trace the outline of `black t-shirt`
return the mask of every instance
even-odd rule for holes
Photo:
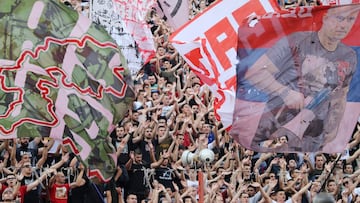
[[[125,187],[127,192],[127,193],[142,194],[147,194],[149,190],[149,187],[146,185],[145,172],[146,169],[150,168],[149,165],[139,164],[137,164],[133,163],[131,169],[128,171],[129,179],[130,180]]]
[[[69,197],[69,203],[86,203],[86,197],[90,192],[91,191],[89,187],[88,186],[88,181],[90,181],[86,178],[84,178],[87,182],[83,185],[79,187],[72,188]],[[73,179],[75,178],[71,178]],[[72,180],[74,181],[76,180]]]
[[[318,170],[320,169],[314,169],[314,170],[310,172],[309,176],[309,180],[314,181],[315,180],[322,174],[323,170],[324,169]]]
[[[129,144],[126,144],[123,150],[118,157],[118,164],[126,164],[129,159],[130,159],[129,154],[129,150],[130,152],[131,148]],[[112,142],[113,146],[114,144],[115,149],[117,149],[121,143],[122,142],[116,139],[113,139]]]
[[[173,173],[171,168],[167,167],[159,167],[155,169],[155,178],[160,184],[164,185],[165,188],[171,188],[173,192],[174,190],[174,188],[172,183],[174,179],[174,173]]]
[[[114,179],[111,179],[109,182],[104,185],[104,191],[107,192],[105,191],[109,191],[111,192],[112,202],[118,202],[118,195],[116,191]]]
[[[29,191],[25,193],[24,198],[24,202],[29,203],[39,203],[40,201],[40,197],[41,187],[39,184],[38,186]],[[24,177],[21,181],[21,185],[28,185],[33,182],[36,181],[36,177],[37,176],[33,175],[29,177],[24,176]]]

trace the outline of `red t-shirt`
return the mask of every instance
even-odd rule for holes
[[[20,200],[21,203],[24,203],[24,197],[27,191],[26,192],[27,188],[27,185],[24,185],[20,186],[17,196],[17,200]]]
[[[67,203],[69,191],[70,187],[68,183],[64,184],[58,184],[54,183],[50,189],[50,202],[53,203]]]
[[[1,184],[0,195],[1,198],[2,194],[4,191],[8,186],[5,184]]]
[[[184,135],[184,139],[183,146],[188,147],[192,144],[191,143],[190,136],[188,132],[185,132]]]

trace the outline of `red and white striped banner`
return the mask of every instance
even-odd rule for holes
[[[150,9],[154,6],[155,0],[113,0],[115,4],[115,8],[117,12],[125,23],[127,31],[133,36],[139,48],[140,53],[145,63],[146,63],[154,56],[155,52],[155,48],[152,34],[150,28],[146,21],[146,16]]]

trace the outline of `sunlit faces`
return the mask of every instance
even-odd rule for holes
[[[245,193],[241,193],[240,198],[240,203],[248,203],[249,201],[249,194]]]
[[[164,77],[158,77],[158,81],[159,87],[161,85],[165,85],[167,81]]]
[[[209,111],[208,118],[210,120],[214,120],[215,118],[215,114],[212,110],[210,113]]]
[[[31,154],[29,153],[24,153],[23,155],[22,153],[21,160],[24,162],[30,162],[31,158]]]
[[[137,203],[137,196],[133,194],[129,194],[126,199],[126,203]]]
[[[297,166],[297,164],[295,160],[294,159],[290,159],[288,162],[288,168],[291,170],[295,169]]]
[[[192,113],[191,108],[189,104],[184,104],[181,108],[181,112],[187,115],[190,115]]]
[[[162,160],[161,165],[163,167],[166,167],[169,163],[169,159],[167,158],[163,158],[163,162]]]
[[[270,180],[275,180],[277,178],[275,174],[276,173],[269,173],[269,176]]]
[[[194,91],[192,87],[187,87],[185,91],[185,94],[189,96],[194,94]]]
[[[344,173],[349,174],[353,174],[354,170],[352,164],[346,164],[344,169]]]
[[[196,83],[200,84],[200,79],[196,76],[195,76],[191,78],[192,84]]]
[[[191,196],[195,197],[197,194],[197,188],[195,187],[190,187],[190,194],[189,192],[190,196]]]
[[[248,197],[251,197],[255,195],[256,194],[256,190],[253,186],[249,185],[247,188],[247,191],[246,189]]]
[[[324,165],[325,161],[325,159],[323,155],[322,154],[318,154],[317,156],[316,154],[315,161],[315,168],[320,169],[322,169]]]
[[[164,47],[159,46],[157,50],[157,54],[160,56],[164,56],[166,52],[166,51]]]
[[[137,111],[134,111],[131,116],[131,119],[134,121],[139,121],[139,114],[141,114]]]
[[[133,123],[129,121],[125,123],[124,124],[124,128],[125,132],[130,132],[132,128],[134,128],[133,124],[131,124]]]
[[[153,135],[152,128],[149,127],[145,129],[145,134],[144,134],[146,139],[152,139],[153,137]]]
[[[173,84],[169,82],[167,82],[164,89],[163,90],[164,92],[171,91],[173,88]]]
[[[199,83],[194,83],[192,86],[193,90],[196,95],[198,95],[200,91],[200,87],[201,87]]]
[[[65,183],[66,179],[65,175],[63,174],[65,173],[59,172],[57,173],[55,179],[56,177],[56,182],[63,184]]]
[[[158,100],[160,97],[159,92],[151,92],[151,98],[154,100]]]
[[[116,127],[116,137],[119,138],[123,138],[125,134],[125,130],[123,126],[120,126]]]
[[[189,178],[189,179],[195,181],[197,177],[197,173],[195,169],[189,169],[189,174],[188,172]]]
[[[182,134],[178,134],[177,136],[177,140],[179,145],[183,145],[184,143],[184,135]]]
[[[167,70],[171,69],[172,65],[170,62],[171,61],[165,60],[163,63],[163,67]]]
[[[314,191],[319,192],[321,188],[321,183],[318,181],[314,181],[312,184],[311,189]]]
[[[337,185],[334,179],[330,179],[329,181],[328,179],[327,186],[327,191],[331,193],[336,191],[337,187]]]
[[[169,95],[165,95],[163,98],[162,103],[163,101],[164,106],[169,106],[171,102],[171,96]]]
[[[151,85],[152,85],[156,83],[156,79],[154,75],[150,75],[149,77],[148,75],[148,80]]]
[[[285,202],[286,198],[286,196],[285,191],[279,190],[281,191],[277,191],[276,194],[276,201],[279,202]]]
[[[160,137],[164,137],[165,136],[166,128],[165,126],[159,126],[157,130],[157,135]]]
[[[138,100],[142,101],[145,97],[145,91],[143,90],[139,90],[139,91],[137,95],[137,100]]]
[[[199,144],[205,147],[207,147],[208,143],[208,134],[204,133],[200,133],[202,134],[199,134],[199,139],[198,137],[199,141]]]
[[[20,145],[24,147],[27,147],[29,143],[30,139],[29,137],[24,137],[20,138]]]
[[[135,163],[137,164],[141,164],[142,162],[142,154],[136,154],[135,152],[134,159]]]
[[[31,175],[32,171],[32,167],[30,161],[26,162],[24,162],[22,166],[22,173],[24,173],[26,175]]]
[[[186,118],[185,114],[183,113],[179,113],[177,117],[177,120],[182,121]]]
[[[199,106],[196,104],[195,104],[191,106],[191,109],[194,114],[198,114],[200,111],[199,110]]]
[[[2,194],[2,200],[5,201],[10,201],[14,199],[14,192],[13,188],[8,187],[8,188],[5,189]]]
[[[202,132],[205,133],[210,133],[212,129],[211,125],[206,123],[205,122],[202,126]]]
[[[159,118],[158,121],[159,126],[165,126],[166,122],[167,122],[165,118]]]
[[[185,197],[183,201],[185,203],[192,203],[192,201],[191,197]]]
[[[251,166],[249,165],[244,165],[243,170],[244,177],[245,176],[250,176],[251,172]]]

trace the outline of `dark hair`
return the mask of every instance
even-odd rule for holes
[[[190,198],[192,200],[191,196],[187,195],[183,197],[182,200],[185,201],[185,200]]]
[[[334,182],[336,183],[335,179],[330,179],[328,180],[326,185],[327,185],[328,187],[329,183]]]
[[[70,2],[66,1],[65,0],[64,4],[69,7],[72,8],[72,6]]]
[[[166,116],[158,116],[158,120],[165,119],[163,120],[167,120]]]
[[[140,148],[136,148],[134,151],[135,155],[142,155],[142,152]]]

